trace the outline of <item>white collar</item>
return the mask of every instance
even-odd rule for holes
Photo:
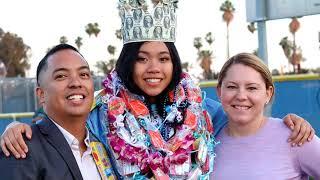
[[[58,124],[53,120],[49,118],[58,128],[61,132],[67,141],[68,145],[72,148],[76,148],[75,147],[79,148],[79,142],[74,136],[61,126]],[[86,144],[87,149],[91,149],[90,147],[89,132],[87,128],[88,127],[84,127],[86,128],[86,136],[84,140],[85,146]]]

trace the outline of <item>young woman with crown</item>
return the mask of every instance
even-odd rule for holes
[[[104,89],[97,94],[95,102],[87,122],[89,130],[104,144],[113,167],[113,171],[107,168],[105,173],[109,175],[115,173],[118,179],[128,178],[137,179],[153,178],[158,179],[207,179],[213,170],[214,152],[215,145],[214,136],[226,123],[226,117],[219,103],[209,99],[202,99],[200,89],[192,80],[188,74],[182,72],[181,63],[178,53],[174,44],[175,37],[172,33],[176,26],[175,11],[177,7],[177,0],[119,0],[119,7],[121,15],[124,45],[114,71],[107,76],[103,83]],[[295,116],[288,116],[286,121],[288,125],[295,123],[294,129],[305,129],[293,137],[299,137],[294,142],[306,139],[301,137],[312,137],[313,130],[305,120]],[[9,145],[9,149],[22,146],[20,139],[24,126],[10,127],[19,133],[13,137],[8,134],[2,135],[17,142],[6,141],[1,147],[6,150],[5,144]],[[132,26],[125,26],[126,20],[133,17],[133,12],[137,9],[142,9],[142,19],[149,19],[149,25],[144,21],[135,21]],[[139,40],[132,34],[135,27],[140,27],[143,33]],[[157,26],[163,29],[161,36],[155,36],[153,32]],[[161,16],[154,17],[160,10],[164,11]],[[170,18],[171,22],[167,22],[164,27],[164,20]],[[99,159],[99,154],[94,158]]]
[[[214,140],[214,128],[209,114],[202,107],[201,89],[194,84],[188,74],[182,72],[180,58],[173,42],[175,37],[170,36],[170,29],[175,27],[175,18],[171,18],[170,27],[165,26],[164,18],[175,17],[176,1],[170,0],[164,1],[153,1],[153,6],[145,1],[136,1],[135,3],[119,2],[119,8],[125,8],[124,20],[131,16],[135,8],[143,8],[143,16],[153,17],[153,27],[143,26],[143,22],[134,24],[134,26],[142,28],[143,35],[141,39],[135,39],[131,29],[122,26],[122,32],[130,36],[124,36],[124,45],[116,66],[115,71],[108,75],[103,84],[105,88],[97,98],[97,106],[89,118],[90,129],[96,129],[102,141],[105,136],[117,170],[122,176],[140,179],[154,177],[158,179],[204,179],[208,178],[213,169],[214,159],[214,148],[216,144]],[[105,128],[101,132],[95,127],[97,116],[105,118]],[[158,27],[165,29],[160,37],[153,33]],[[165,14],[161,11],[167,8],[171,10],[168,15],[154,17],[158,14]],[[213,102],[207,100],[205,104],[208,104],[207,109],[213,106]],[[226,119],[220,116],[220,122]]]
[[[215,144],[213,136],[213,127],[208,115],[202,108],[201,89],[196,86],[188,75],[182,72],[180,59],[169,30],[176,25],[172,23],[172,27],[164,26],[164,22],[163,11],[164,7],[171,9],[177,8],[174,1],[153,2],[152,6],[148,2],[137,1],[133,3],[119,2],[119,8],[125,8],[124,20],[131,16],[134,9],[143,8],[143,17],[152,17],[154,27],[144,26],[143,22],[134,24],[134,27],[140,27],[143,33],[141,39],[136,39],[131,28],[122,27],[122,32],[130,36],[124,36],[124,45],[116,66],[115,71],[108,75],[103,84],[105,88],[97,97],[97,107],[92,111],[100,112],[106,123],[105,135],[117,170],[122,176],[136,178],[176,178],[181,179],[201,177],[208,177],[212,169],[214,155],[213,148]],[[96,117],[93,112],[89,119],[89,125],[96,126]],[[165,29],[160,36],[153,33],[157,28]],[[167,19],[176,14],[167,14]],[[102,135],[98,131],[97,136]]]

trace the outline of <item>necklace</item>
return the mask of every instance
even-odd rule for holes
[[[196,86],[188,75],[183,74],[180,82],[178,86],[166,96],[162,105],[162,116],[160,116],[156,105],[152,105],[148,108],[145,104],[145,97],[134,94],[128,91],[114,71],[103,83],[105,87],[105,97],[108,109],[107,113],[109,128],[107,136],[110,145],[114,155],[119,163],[123,162],[132,166],[139,172],[148,172],[150,169],[154,171],[161,171],[165,173],[173,174],[177,173],[174,168],[170,170],[170,167],[177,167],[191,168],[182,172],[187,172],[194,166],[202,167],[201,163],[191,158],[196,156],[191,156],[192,153],[198,154],[193,144],[198,138],[203,139],[202,146],[208,146],[208,151],[197,156],[205,157],[209,156],[209,152],[213,154],[213,146],[209,145],[212,141],[210,133],[206,129],[206,120],[202,112],[200,89]],[[175,133],[171,134],[168,128],[172,128]],[[171,125],[179,121],[175,127]],[[186,112],[183,117],[181,112]],[[161,124],[157,125],[160,120]],[[171,105],[167,104],[170,101]]]
[[[150,110],[151,120],[155,127],[160,131],[161,135],[164,139],[166,142],[169,138],[169,135],[167,131],[167,129],[168,127],[166,122],[164,122],[165,117],[166,114],[164,108],[163,109],[162,114],[162,118],[159,114],[158,109],[156,104],[151,104],[150,106]],[[164,107],[165,105],[165,101],[163,105]]]

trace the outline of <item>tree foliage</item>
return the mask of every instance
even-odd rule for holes
[[[294,74],[295,73],[300,73],[301,67],[300,63],[302,62],[300,61],[304,61],[306,60],[303,56],[301,47],[297,47],[294,42],[288,39],[288,37],[283,37],[285,38],[282,38],[279,44],[282,47],[284,54],[288,60],[288,61],[293,67]]]
[[[223,20],[227,23],[227,27],[228,26],[230,22],[231,22],[233,18],[233,14],[235,10],[235,9],[231,1],[227,0],[225,2],[224,1],[220,7],[220,11],[221,11],[225,12],[223,14]]]
[[[205,41],[209,47],[208,49],[204,49],[203,47],[202,38],[200,37],[195,37],[194,40],[193,44],[196,49],[197,49],[198,53],[198,60],[200,60],[200,66],[203,70],[203,79],[206,80],[213,79],[213,72],[211,67],[212,61],[212,55],[213,51],[211,50],[211,46],[214,40],[211,32],[209,32],[204,36]]]
[[[184,72],[188,72],[189,70],[189,63],[187,62],[185,62],[180,65],[182,65],[182,69]]]
[[[75,39],[75,43],[78,49],[79,51],[82,45],[83,45],[82,41],[82,37],[79,36]]]
[[[110,44],[110,45],[107,46],[107,51],[111,57],[109,60],[105,61],[100,61],[96,62],[95,66],[97,69],[97,73],[105,75],[110,73],[115,67],[117,60],[115,57],[116,48],[115,46]],[[95,24],[90,23],[86,26],[85,30],[86,32],[89,36],[93,33],[94,29],[95,29],[99,30],[96,32],[99,33],[100,31],[99,26],[98,28],[98,23],[93,23]],[[115,31],[115,34],[116,38],[121,40],[122,38],[122,34],[120,29],[119,29]],[[99,34],[95,35],[97,36]],[[90,29],[92,30],[89,30]]]
[[[99,24],[97,23],[88,23],[85,28],[86,33],[89,35],[90,38],[92,34],[96,36],[94,37],[97,37],[101,30],[100,31]]]
[[[122,40],[122,36],[121,29],[117,29],[115,33],[117,39]]]
[[[114,68],[117,60],[114,57],[116,49],[116,47],[112,45],[108,45],[107,49],[108,53],[113,57],[107,61],[98,61],[95,66],[96,66],[97,70],[98,68],[98,73],[102,74],[106,75],[104,74],[109,74]]]
[[[116,59],[110,59],[108,62],[104,61],[97,61],[95,67],[96,65],[97,70],[98,68],[98,73],[102,74],[106,75],[104,74],[109,74],[114,68],[116,63]]]
[[[67,37],[65,36],[61,36],[59,40],[60,43],[63,44],[67,43],[68,41]]]
[[[30,68],[29,59],[31,48],[27,45],[24,43],[23,39],[16,34],[3,31],[0,27],[0,57],[5,65],[7,69],[7,76],[10,77],[14,77],[18,76],[25,77],[26,73],[26,69],[27,70]]]
[[[108,45],[107,49],[109,54],[113,56],[114,56],[116,48],[116,47],[112,45]]]

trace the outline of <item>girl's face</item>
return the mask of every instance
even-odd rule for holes
[[[153,41],[145,42],[140,48],[138,54],[138,58],[134,64],[133,79],[135,84],[147,95],[151,97],[155,97],[164,91],[170,83],[172,79],[173,69],[173,65],[170,53],[165,43],[161,42]]]
[[[248,66],[241,64],[234,64],[228,69],[225,77],[222,82],[221,87],[218,88],[218,96],[219,96],[224,109],[227,114],[229,118],[230,122],[239,125],[248,125],[263,117],[263,113],[265,105],[271,99],[273,87],[266,88],[266,84],[260,73],[254,69]]]

